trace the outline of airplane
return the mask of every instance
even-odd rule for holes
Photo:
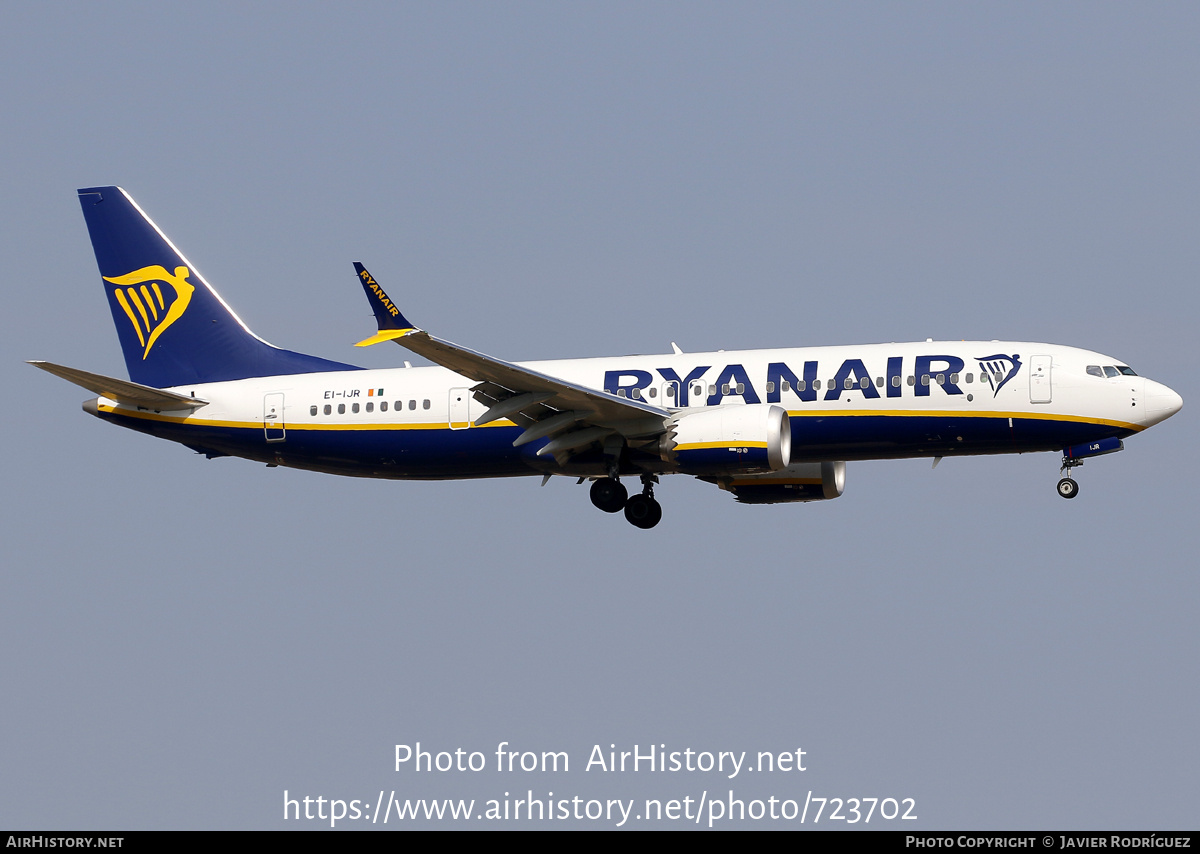
[[[1058,493],[1069,500],[1079,493],[1073,470],[1088,459],[1124,449],[1123,440],[1172,416],[1183,406],[1179,393],[1137,374],[1121,360],[1086,350],[1041,342],[947,341],[685,353],[672,343],[672,354],[510,363],[443,340],[412,324],[360,262],[353,266],[377,320],[376,332],[357,346],[393,341],[435,365],[371,370],[275,347],[253,333],[124,189],[110,186],[79,189],[78,194],[130,378],[123,380],[42,361],[29,362],[99,396],[84,402],[83,410],[106,421],[185,445],[210,459],[227,456],[339,475],[416,480],[524,476],[568,476],[591,482],[590,501],[602,511],[623,514],[636,528],[653,529],[663,515],[653,489],[663,474],[684,474],[714,484],[745,505],[828,500],[843,495],[848,461],[948,456],[1061,451]],[[641,490],[631,495],[621,478],[639,478]]]

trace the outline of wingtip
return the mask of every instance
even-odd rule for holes
[[[362,263],[355,261],[353,265],[357,276],[375,315],[380,332],[388,331],[405,332],[410,331],[414,326],[404,316],[399,309],[378,283],[366,269]]]

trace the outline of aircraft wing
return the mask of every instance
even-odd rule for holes
[[[628,437],[652,435],[662,432],[670,412],[642,401],[618,396],[525,368],[437,338],[411,324],[359,262],[354,266],[378,321],[379,332],[355,346],[366,346],[391,340],[447,369],[476,381],[475,397],[490,407],[474,424],[481,425],[506,417],[527,428],[514,444],[519,444],[566,430],[551,453],[574,450],[563,445],[572,441],[583,442],[575,449],[602,439],[606,434],[619,433]]]
[[[551,396],[542,400],[557,408],[589,410],[594,414],[588,419],[591,423],[640,419],[649,416],[668,417],[667,411],[638,400],[619,397],[521,367],[437,338],[422,330],[412,329],[401,335],[387,338],[441,366],[481,383],[491,383],[517,393],[547,393]]]

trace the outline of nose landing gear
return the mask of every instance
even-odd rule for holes
[[[1064,448],[1060,475],[1064,475],[1057,485],[1057,491],[1064,498],[1074,498],[1078,493],[1079,489],[1078,485],[1071,476],[1071,471],[1074,467],[1082,465],[1085,457],[1090,458],[1117,452],[1123,449],[1123,441],[1119,438],[1112,436],[1098,439]]]
[[[1079,487],[1075,480],[1068,476],[1060,479],[1057,485],[1058,494],[1064,498],[1070,499],[1078,495]]]
[[[1071,475],[1071,471],[1074,467],[1083,465],[1083,460],[1079,459],[1074,459],[1064,455],[1060,471],[1060,475],[1065,474],[1058,482],[1057,487],[1058,494],[1064,498],[1071,499],[1077,496],[1079,492],[1079,485]]]

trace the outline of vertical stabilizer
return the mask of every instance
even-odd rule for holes
[[[78,190],[79,198],[131,380],[155,388],[267,376],[358,369],[353,366],[277,348],[254,335],[123,189],[112,186]]]

